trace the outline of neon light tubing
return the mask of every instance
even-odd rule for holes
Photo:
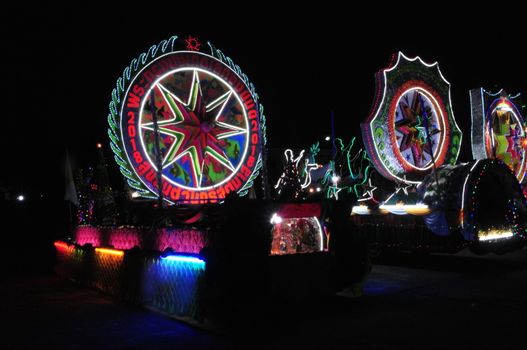
[[[205,261],[199,258],[190,256],[178,255],[171,255],[161,258],[162,260],[178,262],[182,262],[195,264],[204,266],[205,265]]]
[[[111,249],[107,248],[96,248],[95,251],[96,253],[100,253],[105,254],[117,256],[121,257],[124,256],[124,252],[120,250]]]
[[[55,243],[54,241],[54,246],[58,249],[60,249],[70,251],[74,249],[74,247],[67,244],[67,243],[60,241],[56,241]]]

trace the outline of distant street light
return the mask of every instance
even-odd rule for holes
[[[330,136],[326,136],[325,139],[325,141],[330,141]]]
[[[24,195],[18,195],[16,198],[17,200],[21,202],[25,200],[25,199]]]
[[[102,148],[102,143],[98,143],[96,144],[97,148],[100,148],[98,149]]]

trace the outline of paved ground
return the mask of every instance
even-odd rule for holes
[[[439,349],[467,347],[492,347],[507,348],[524,343],[524,330],[527,326],[527,250],[506,255],[478,257],[465,252],[456,255],[408,256],[386,259],[376,264],[365,287],[365,297],[351,299],[346,292],[329,300],[298,305],[282,304],[260,317],[256,315],[240,322],[240,329],[229,336],[208,333],[146,310],[119,303],[92,290],[77,286],[52,276],[38,276],[10,279],[0,282],[1,314],[7,325],[2,326],[2,348],[11,348],[136,349],[165,348],[169,349],[274,348],[404,349],[413,348]]]

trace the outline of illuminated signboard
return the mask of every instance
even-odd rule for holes
[[[399,52],[387,68],[377,73],[377,92],[372,111],[367,119],[361,126],[364,142],[369,155],[377,170],[388,179],[410,183],[419,183],[433,168],[446,164],[454,164],[457,160],[461,144],[462,134],[455,121],[450,101],[450,85],[440,72],[437,62],[433,64],[427,64],[418,57],[408,58]]]
[[[261,149],[264,142],[264,117],[254,87],[233,61],[211,45],[203,45],[195,38],[190,37],[183,39],[172,37],[149,50],[131,63],[117,83],[110,106],[109,133],[116,160],[128,182],[143,197],[156,198],[161,190],[163,198],[170,203],[212,203],[220,201],[230,193],[245,194],[251,186],[261,166]],[[158,182],[158,168],[161,172],[161,187]]]

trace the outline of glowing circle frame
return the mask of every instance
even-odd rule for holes
[[[128,183],[143,198],[157,198],[161,186],[164,200],[170,203],[182,203],[197,204],[219,202],[230,193],[234,192],[241,196],[247,194],[262,165],[262,148],[265,143],[265,116],[253,85],[236,64],[211,44],[202,45],[202,51],[188,50],[186,40],[175,36],[154,46],[134,60],[125,70],[112,93],[112,100],[108,117],[110,145],[115,155],[115,159]],[[157,167],[159,160],[161,165],[162,183],[158,186]],[[155,106],[156,118],[152,114],[152,100]],[[157,156],[157,148],[162,156]]]
[[[439,167],[444,164],[455,164],[459,154],[462,138],[462,133],[457,124],[451,107],[450,84],[443,76],[437,63],[427,64],[418,57],[409,58],[400,52],[393,56],[388,68],[379,71],[376,75],[376,95],[370,115],[361,125],[362,134],[366,149],[376,169],[385,177],[391,180],[417,184],[431,171],[433,166]],[[407,113],[402,117],[401,112],[403,99],[414,91],[420,100],[415,104],[405,100]],[[397,123],[404,126],[405,130],[401,130]],[[408,148],[401,150],[403,144]]]

